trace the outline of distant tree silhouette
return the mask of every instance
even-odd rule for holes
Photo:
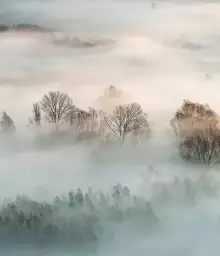
[[[107,87],[104,92],[104,96],[107,98],[114,98],[112,99],[116,98],[120,98],[122,94],[122,92],[114,86],[112,85],[108,87]]]
[[[1,127],[1,131],[5,133],[11,133],[15,132],[15,126],[13,121],[10,117],[6,112],[3,112],[0,123]]]
[[[125,97],[124,93],[116,87],[112,85],[106,88],[105,89],[103,95],[102,95],[98,98],[96,102],[98,109],[99,109],[105,112],[110,112],[118,105],[124,103]]]
[[[29,121],[30,123],[35,125],[39,127],[40,125],[41,127],[41,111],[39,103],[33,103],[32,116],[33,117],[29,118]]]

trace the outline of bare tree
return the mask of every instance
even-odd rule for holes
[[[2,131],[2,132],[7,133],[11,133],[15,132],[15,126],[13,121],[10,117],[6,112],[3,112],[2,117],[0,123]]]
[[[195,130],[194,133],[189,136],[184,140],[180,143],[179,150],[181,157],[186,160],[192,162],[205,164],[208,168],[212,163],[218,163],[220,160],[220,130],[216,128],[208,128],[201,130],[202,129]]]
[[[40,103],[41,108],[44,113],[44,117],[47,122],[55,124],[56,126],[67,117],[67,115],[71,112],[73,105],[72,99],[66,94],[58,91],[51,91],[43,97]]]
[[[41,126],[41,111],[39,103],[33,103],[32,116],[32,118],[29,118],[29,122],[34,125],[39,126],[37,127]]]
[[[149,125],[147,119],[147,114],[146,114],[138,103],[133,103],[131,104],[119,105],[114,109],[112,114],[108,115],[106,114],[104,117],[106,123],[108,127],[119,140],[123,143],[128,135],[135,131],[136,129],[136,131],[140,129],[145,129],[149,131]]]

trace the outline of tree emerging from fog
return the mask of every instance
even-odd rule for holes
[[[66,118],[72,110],[73,106],[73,102],[71,98],[71,97],[64,93],[57,91],[52,91],[44,95],[40,103],[41,109],[43,111],[44,115],[44,119],[49,123],[55,124],[56,126]]]
[[[179,139],[184,139],[184,137],[189,136],[195,129],[200,130],[208,128],[216,128],[218,124],[218,115],[206,104],[202,104],[195,102],[190,101],[185,99],[180,109],[178,109],[174,117],[170,122],[171,125],[176,135]]]
[[[29,118],[29,122],[32,124],[36,125],[37,126],[41,126],[41,111],[39,103],[33,103],[32,116],[33,117]]]
[[[0,239],[9,239],[15,243],[24,242],[30,242],[35,243],[42,242],[46,243],[48,241],[58,243],[63,242],[73,244],[79,244],[86,245],[90,243],[96,243],[101,238],[105,227],[105,234],[107,230],[102,220],[112,225],[119,225],[125,223],[136,223],[137,218],[142,221],[142,226],[149,232],[156,228],[158,223],[158,219],[152,208],[151,203],[131,194],[128,188],[121,185],[115,185],[112,191],[112,195],[101,192],[93,192],[91,188],[84,194],[79,188],[75,191],[71,190],[67,196],[63,195],[62,197],[57,196],[52,203],[41,203],[28,198],[19,196],[14,200],[5,200],[3,205],[0,208]]]
[[[181,142],[179,148],[181,155],[185,160],[189,160],[197,163],[201,163],[206,164],[208,168],[212,163],[218,163],[220,160],[220,129],[207,128],[202,130],[201,129],[195,130],[193,134],[182,141]]]
[[[125,103],[125,96],[123,91],[112,85],[105,88],[103,95],[98,98],[96,103],[99,109],[106,112],[112,112],[115,107],[120,104]]]
[[[182,105],[180,109],[176,112],[175,117],[171,121],[171,125],[177,137],[179,142],[179,146],[178,146],[180,154],[185,160],[205,164],[209,167],[211,163],[217,163],[220,159],[220,130],[218,126],[219,122],[218,119],[218,115],[207,105],[185,100]]]
[[[0,123],[1,127],[1,131],[4,133],[11,133],[15,132],[15,126],[13,121],[9,115],[8,116],[6,112],[3,112]]]
[[[122,142],[124,142],[127,136],[133,133],[137,133],[138,135],[139,131],[140,131],[144,129],[148,134],[150,130],[147,118],[147,114],[146,114],[138,103],[131,103],[133,104],[128,104],[120,105],[116,106],[116,107],[110,115],[106,114],[104,117],[106,123],[108,127],[117,138]]]
[[[78,110],[73,104],[72,106],[65,116],[65,121],[71,126],[69,127],[73,127],[75,124],[77,120],[77,114]]]

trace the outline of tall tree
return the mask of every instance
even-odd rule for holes
[[[15,126],[13,121],[10,117],[6,112],[3,112],[0,123],[2,131],[2,132],[6,133],[10,133],[15,132]]]
[[[147,114],[146,114],[138,103],[131,103],[133,104],[118,105],[109,116],[107,113],[104,117],[106,123],[108,127],[118,139],[122,142],[124,142],[127,136],[133,132],[138,130],[139,129],[143,129],[149,130],[149,125],[147,119]]]
[[[39,103],[33,103],[32,116],[33,117],[29,118],[29,122],[32,124],[36,125],[37,126],[41,126],[41,111]]]
[[[68,116],[71,111],[73,107],[73,103],[71,97],[66,94],[59,91],[52,91],[44,95],[40,103],[41,108],[44,114],[44,118],[48,123],[52,123],[56,125],[56,126]]]
[[[77,128],[79,132],[88,132],[89,130],[90,124],[89,126],[91,115],[89,112],[79,109],[77,111]]]
[[[99,115],[98,111],[91,107],[89,107],[89,111],[90,117],[89,124],[90,128],[89,128],[91,132],[97,132],[99,127]]]

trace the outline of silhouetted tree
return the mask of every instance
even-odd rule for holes
[[[75,195],[75,200],[80,204],[82,204],[84,199],[84,197],[80,189],[78,187],[77,192]]]
[[[118,139],[122,142],[124,142],[127,136],[136,130],[143,129],[149,130],[149,125],[147,119],[147,114],[146,114],[138,103],[131,103],[133,104],[118,105],[109,116],[107,113],[104,117],[106,123],[109,128]]]
[[[72,191],[70,191],[68,195],[69,195],[69,207],[73,207],[75,203],[75,201],[74,192]]]
[[[114,98],[112,99],[116,98],[120,98],[122,94],[122,92],[114,86],[110,85],[112,86],[109,86],[109,87],[105,89],[104,94],[105,97],[108,98]]]
[[[96,103],[97,108],[105,112],[109,112],[108,113],[112,112],[115,107],[120,104],[124,103],[125,99],[125,97],[124,92],[120,90],[116,87],[112,85],[106,88],[105,89],[103,95],[102,95],[97,99]]]
[[[40,103],[41,108],[44,113],[44,117],[47,122],[55,124],[56,126],[67,117],[72,110],[73,106],[73,104],[72,100],[67,94],[57,91],[51,91],[43,97]]]
[[[29,122],[32,124],[36,125],[37,126],[41,126],[41,111],[39,103],[33,103],[32,116],[32,118],[29,118]]]
[[[10,117],[6,112],[3,112],[0,123],[2,132],[6,133],[10,133],[15,132],[15,126],[13,121]]]

